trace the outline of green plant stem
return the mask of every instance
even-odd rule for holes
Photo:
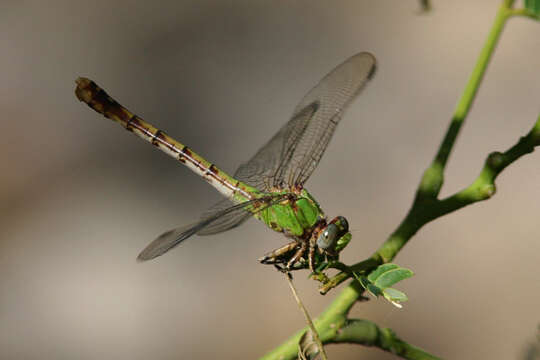
[[[444,199],[425,199],[421,203],[414,205],[400,225],[371,257],[350,267],[350,270],[362,275],[367,274],[381,264],[391,261],[412,236],[423,226],[433,220],[471,204],[491,198],[496,192],[495,179],[508,166],[523,156],[534,151],[535,146],[540,146],[540,116],[528,134],[520,138],[518,142],[505,152],[493,152],[488,155],[482,169],[477,177],[470,185],[458,192]],[[349,278],[351,274],[344,272],[340,272],[318,289],[323,294]]]
[[[497,13],[494,23],[465,89],[457,105],[449,127],[433,161],[422,177],[413,205],[398,227],[371,257],[349,268],[360,275],[366,275],[380,264],[391,261],[415,233],[424,225],[437,218],[476,202],[488,199],[495,193],[495,179],[506,167],[524,155],[533,151],[536,146],[540,146],[540,116],[531,131],[504,153],[496,152],[489,154],[479,175],[468,187],[444,199],[437,199],[443,183],[446,164],[460,130],[471,107],[488,64],[505,24],[509,17],[518,15],[539,18],[526,11],[511,9],[515,0],[504,0]],[[436,359],[436,357],[402,341],[388,329],[380,329],[374,324],[364,320],[348,320],[347,315],[350,309],[362,296],[363,288],[354,280],[350,285],[343,289],[334,300],[314,323],[323,343],[351,342],[378,347],[408,359]],[[299,339],[306,329],[302,329],[281,345],[265,355],[262,359],[293,359],[297,353]],[[340,272],[319,289],[323,295],[350,277],[350,272]]]
[[[505,1],[500,7],[496,15],[494,22],[463,92],[457,104],[448,129],[433,161],[424,174],[417,192],[415,202],[422,201],[422,198],[427,197],[435,198],[439,194],[444,182],[444,172],[449,156],[464,122],[471,108],[488,65],[505,24],[511,13],[511,2]]]
[[[521,16],[530,18],[534,20],[540,20],[540,16],[532,11],[527,9],[515,9],[511,11],[511,15],[514,16]]]
[[[347,319],[348,312],[360,296],[363,290],[358,283],[354,283],[345,288],[335,299],[321,316],[313,321],[321,340],[324,344],[337,343],[356,343],[368,346],[375,346],[403,357],[407,359],[437,359],[435,356],[431,355],[420,349],[408,344],[400,339],[389,329],[381,329],[374,323],[364,320],[351,320]],[[259,360],[293,359],[297,356],[298,350],[298,344],[301,336],[307,329],[307,327],[300,330],[279,347],[266,354]]]
[[[355,343],[367,346],[376,346],[385,351],[387,351],[406,359],[439,359],[439,358],[419,348],[402,341],[391,329],[385,328],[381,329],[375,324],[366,320],[350,319],[345,325],[334,339],[329,343]]]
[[[455,143],[456,139],[469,112],[496,45],[499,39],[507,19],[512,15],[512,10],[513,1],[505,0],[498,9],[495,19],[472,73],[462,94],[457,104],[449,126],[434,159],[423,175],[419,185],[411,208],[399,226],[369,259],[351,266],[352,270],[361,274],[366,273],[383,263],[391,261],[409,240],[419,229],[432,220],[473,202],[471,197],[463,200],[463,195],[478,195],[473,193],[473,189],[478,190],[484,178],[475,181],[468,190],[458,196],[453,200],[462,199],[461,203],[454,201],[441,201],[437,199],[444,181],[444,173],[448,158]],[[332,278],[318,290],[324,294],[350,277],[347,273],[341,272]],[[489,193],[490,186],[481,189]]]

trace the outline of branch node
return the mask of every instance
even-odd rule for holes
[[[418,199],[427,198],[435,198],[439,193],[442,187],[444,180],[444,167],[440,161],[435,160],[425,171],[422,177],[421,182],[418,189],[417,196]]]
[[[481,198],[481,199],[486,200],[492,197],[496,192],[496,186],[493,182],[492,184],[487,184],[481,187],[479,190]]]
[[[500,152],[496,151],[489,154],[486,162],[489,167],[495,170],[498,170],[504,163],[504,155]]]

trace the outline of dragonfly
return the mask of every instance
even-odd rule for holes
[[[350,57],[331,71],[303,97],[290,118],[279,130],[251,159],[239,166],[233,177],[189,148],[128,110],[111,97],[93,81],[83,77],[77,79],[75,93],[78,99],[99,113],[117,123],[188,167],[219,191],[225,198],[203,213],[198,221],[163,233],[147,246],[138,256],[138,261],[146,261],[162,255],[193,235],[208,235],[220,233],[237,227],[253,216],[266,224],[270,229],[284,234],[289,242],[266,254],[258,260],[264,264],[272,264],[284,271],[309,267],[314,273],[316,265],[329,259],[335,259],[352,238],[346,218],[339,215],[329,221],[316,200],[308,191],[304,185],[320,161],[348,105],[355,99],[375,73],[377,59],[369,52],[361,52]]]

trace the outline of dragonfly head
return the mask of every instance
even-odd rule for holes
[[[320,232],[316,242],[318,248],[325,252],[336,254],[340,252],[351,240],[351,235],[348,230],[349,230],[348,223],[346,219],[342,216],[338,216],[330,221],[322,231]]]

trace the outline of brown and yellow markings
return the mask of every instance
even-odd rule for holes
[[[155,135],[156,139],[155,138],[156,144],[160,143],[172,149],[176,149],[175,145],[175,141],[163,131],[162,130],[158,130]]]
[[[186,146],[184,146],[184,147],[182,150],[182,156],[180,156],[179,160],[184,163],[185,163],[187,158],[189,158],[194,164],[195,162],[193,158],[193,154],[190,148]]]
[[[176,153],[180,153],[182,151],[176,146],[176,142],[171,138],[163,131],[159,129],[158,129],[153,136],[151,143],[156,146],[163,146],[170,150],[171,151]]]
[[[78,99],[86,103],[97,112],[100,113],[113,120],[121,122],[125,122],[134,115],[113,99],[102,89],[94,82],[86,78],[78,78],[76,82],[78,85],[75,92]]]
[[[156,146],[163,145],[169,148],[170,150],[170,144],[168,144],[165,142],[163,137],[164,133],[162,130],[158,129],[154,135],[151,141],[152,145]]]
[[[182,149],[178,160],[183,163],[187,163],[185,162],[188,161],[195,166],[201,171],[206,171],[207,167],[202,164],[199,157],[187,146],[184,146]]]
[[[213,164],[212,163],[208,169],[208,172],[213,174],[215,175],[219,175],[220,172],[218,168]],[[223,181],[222,179],[221,181]]]
[[[216,180],[220,183],[224,185],[227,185],[225,180],[219,175],[220,172],[218,168],[213,164],[211,164],[203,175],[203,177]]]
[[[156,135],[154,135],[157,129],[150,125],[146,123],[141,119],[137,116],[132,116],[132,117],[128,119],[129,120],[125,122],[125,126],[126,130],[133,132],[136,130],[145,135],[153,140],[155,136]]]
[[[218,190],[226,188],[234,193],[239,192],[244,198],[253,199],[255,190],[252,188],[232,178],[212,164],[203,159],[188,147],[178,142],[169,136],[164,132],[156,128],[131,112],[121,105],[111,97],[93,81],[86,78],[81,77],[76,80],[77,86],[75,90],[75,94],[80,101],[84,102],[95,111],[120,124],[127,130],[135,134],[168,153],[184,164],[189,164],[191,168],[204,177],[209,182],[215,185],[220,184]],[[225,192],[226,196],[230,196],[229,192]]]
[[[92,81],[86,78],[80,77],[76,80],[77,86],[75,90],[75,93],[78,99],[83,102],[88,103],[92,100],[94,89],[99,89],[99,87]]]
[[[203,162],[204,160],[190,149],[186,146],[184,150],[183,151],[184,154],[189,157],[190,161],[198,168],[202,171],[206,172],[208,169],[208,165],[204,164]],[[206,163],[210,165],[212,164]],[[204,178],[204,173],[203,176]]]

